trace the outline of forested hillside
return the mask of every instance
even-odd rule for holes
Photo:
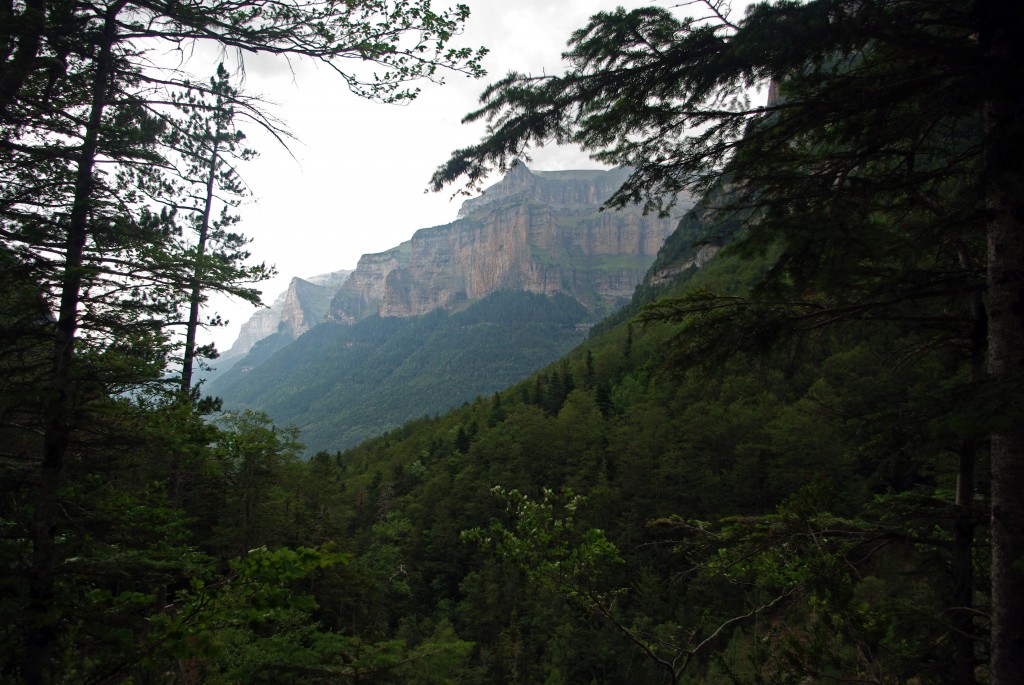
[[[187,521],[160,506],[162,491],[124,499],[134,485],[160,474],[152,465],[111,455],[104,469],[74,477],[85,485],[70,501],[101,508],[82,520],[81,559],[96,558],[111,530],[134,551],[115,557],[126,574],[119,590],[65,610],[82,621],[77,646],[104,664],[123,648],[113,626],[131,626],[143,641],[131,672],[141,679],[161,664],[178,663],[200,682],[708,683],[822,681],[869,673],[905,680],[944,681],[953,666],[953,583],[956,464],[962,446],[957,386],[969,371],[956,352],[920,355],[927,338],[906,322],[851,322],[766,345],[739,337],[705,349],[684,325],[642,320],[659,312],[636,302],[642,317],[608,325],[563,359],[524,381],[437,418],[417,420],[348,451],[322,451],[301,461],[294,432],[274,428],[258,413],[227,417],[217,427],[194,424],[189,442],[207,447],[187,455],[182,504]],[[739,296],[765,277],[771,258],[745,259],[729,249],[674,283],[665,295],[712,291]],[[147,576],[194,579],[176,590],[178,612],[142,627],[147,594],[124,584]],[[110,624],[83,621],[108,600]],[[972,580],[978,603],[984,604],[984,576]],[[236,557],[222,578],[214,560]],[[978,493],[987,492],[986,470],[981,468]]]
[[[274,335],[258,343],[251,353],[204,389],[233,409],[256,409],[271,415],[280,425],[293,425],[301,431],[301,438],[309,450],[346,448],[394,428],[415,417],[433,415],[505,387],[560,356],[582,340],[590,313],[579,303],[565,295],[547,296],[523,292],[499,292],[469,306],[463,311],[450,314],[442,310],[418,317],[370,317],[350,325],[326,322],[279,350]]]
[[[462,676],[467,682],[608,683],[635,682],[789,682],[809,677],[823,681],[872,673],[899,680],[945,681],[953,666],[950,568],[955,552],[948,522],[956,520],[957,400],[944,393],[967,373],[955,355],[916,356],[922,338],[903,324],[867,325],[857,322],[774,346],[770,354],[734,340],[735,349],[691,357],[676,325],[625,323],[592,338],[562,361],[522,383],[435,420],[418,421],[347,452],[317,454],[312,464],[333,476],[341,493],[330,516],[339,536],[373,558],[386,548],[394,572],[392,603],[372,618],[379,626],[450,621],[459,635],[475,643]],[[740,293],[764,273],[768,261],[745,262],[732,254],[719,258],[680,287]]]
[[[812,0],[754,5],[741,20],[713,1],[696,5],[704,17],[688,21],[662,7],[599,13],[569,40],[566,70],[556,76],[511,74],[488,89],[470,119],[489,122],[483,141],[454,153],[434,182],[478,181],[547,141],[577,143],[603,161],[634,169],[611,205],[643,202],[654,211],[687,187],[702,192],[627,309],[596,326],[583,343],[535,375],[437,417],[417,419],[349,449],[328,448],[303,461],[296,432],[257,412],[222,413],[189,382],[196,338],[176,343],[170,327],[195,328],[195,312],[208,291],[248,295],[261,270],[242,265],[242,238],[208,222],[202,199],[233,139],[229,102],[244,103],[219,71],[208,87],[160,81],[188,105],[157,116],[131,30],[197,33],[243,49],[304,54],[323,60],[360,56],[396,71],[370,83],[348,81],[357,93],[407,99],[402,83],[440,68],[477,68],[472,51],[444,51],[468,10],[436,15],[425,4],[401,5],[383,19],[359,2],[299,11],[284,5],[221,14],[132,3],[51,7],[40,24],[36,2],[6,9],[23,31],[0,26],[5,72],[0,84],[2,251],[0,255],[0,457],[0,681],[14,683],[453,683],[538,684],[930,683],[1012,685],[1024,674],[1024,414],[1020,389],[1024,371],[1024,134],[1019,126],[1024,78],[1024,5],[1018,2]],[[154,215],[142,197],[175,189],[158,163],[148,173],[106,175],[95,168],[140,169],[142,159],[182,163],[181,156],[209,163],[191,169],[181,212]],[[371,31],[392,22],[428,42],[408,49]],[[464,332],[505,316],[499,299],[466,314]],[[162,136],[163,125],[187,122],[194,136]],[[752,104],[750,88],[771,83],[767,105]]]

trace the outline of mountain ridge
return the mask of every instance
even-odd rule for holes
[[[679,218],[644,216],[638,207],[605,212],[600,206],[624,181],[629,170],[536,172],[518,164],[506,177],[466,203],[456,222],[418,230],[410,239],[386,251],[362,256],[357,266],[338,286],[322,319],[298,337],[291,334],[312,322],[314,307],[304,299],[324,292],[300,279],[293,280],[284,299],[290,304],[275,330],[250,347],[250,353],[209,383],[206,390],[223,398],[227,409],[250,408],[266,411],[275,421],[297,425],[311,450],[347,447],[427,413],[435,413],[509,385],[577,346],[595,321],[630,300]]]
[[[293,277],[286,289],[277,296],[271,305],[257,310],[241,327],[238,335],[229,349],[219,357],[221,367],[227,362],[242,358],[260,341],[281,331],[294,338],[300,336],[321,321],[334,294],[351,274],[352,270],[340,270],[305,278]]]
[[[281,332],[294,339],[325,320],[349,324],[370,316],[418,316],[438,308],[455,311],[500,290],[521,290],[551,295],[559,291],[579,300],[598,317],[627,302],[690,202],[684,197],[677,214],[667,217],[643,216],[638,208],[602,212],[601,205],[628,177],[629,169],[536,171],[519,162],[500,180],[477,197],[464,200],[455,222],[417,230],[410,239],[382,252],[362,254],[355,268],[292,281],[268,308],[260,309],[243,325],[235,342],[220,358],[221,368],[238,361],[258,342]],[[323,296],[329,292],[328,304],[324,307]]]
[[[683,203],[678,214],[667,217],[644,216],[638,207],[604,211],[601,204],[622,184],[629,170],[534,172],[521,163],[479,197],[465,201],[455,222],[418,230],[409,240],[385,252],[363,256],[349,280],[339,288],[326,319],[349,324],[367,316],[417,316],[437,308],[456,310],[500,290],[517,290],[550,295],[564,292],[599,314],[626,302],[689,203]]]

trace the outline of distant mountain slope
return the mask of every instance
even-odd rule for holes
[[[222,372],[248,353],[259,341],[282,332],[292,340],[322,321],[336,292],[351,274],[351,270],[341,270],[307,278],[293,277],[286,290],[278,295],[270,306],[257,310],[241,328],[238,337],[229,349],[212,365]]]
[[[549,296],[520,292],[498,292],[452,315],[439,310],[421,317],[368,317],[352,325],[329,322],[316,327],[285,348],[274,350],[273,336],[254,348],[250,356],[209,384],[208,392],[222,397],[229,408],[252,408],[267,411],[280,425],[293,424],[302,429],[302,438],[310,451],[344,449],[398,426],[411,419],[444,411],[474,398],[500,390],[566,353],[583,339],[588,311],[579,303],[564,295]]]
[[[383,253],[362,256],[356,269],[333,280],[329,288],[297,279],[264,317],[276,321],[274,328],[255,316],[235,348],[248,350],[244,358],[221,360],[222,371],[207,382],[206,392],[223,398],[227,409],[254,408],[266,411],[277,423],[298,425],[310,449],[342,449],[422,415],[435,413],[509,385],[560,356],[583,338],[583,331],[599,317],[628,302],[689,202],[684,200],[676,217],[644,216],[638,208],[601,212],[601,205],[629,175],[627,169],[535,172],[520,163],[481,196],[465,201],[456,222],[417,231],[411,239]],[[327,323],[301,335],[320,320]]]

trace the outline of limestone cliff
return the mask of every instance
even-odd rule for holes
[[[711,189],[704,198],[689,209],[678,223],[678,228],[669,236],[650,269],[638,293],[641,299],[646,301],[657,296],[661,289],[669,287],[684,273],[701,269],[726,245],[732,242],[752,219],[753,209],[723,211],[719,208],[730,205],[734,188],[725,183]]]
[[[470,199],[464,202],[458,216],[463,218],[496,201],[521,198],[544,204],[556,206],[599,206],[625,182],[629,174],[628,169],[597,170],[533,171],[521,162],[513,167],[500,182],[489,188],[479,197]]]
[[[480,197],[467,200],[454,223],[417,231],[410,240],[387,252],[362,256],[355,271],[334,296],[327,319],[349,324],[374,314],[391,317],[415,316],[440,308],[454,310],[501,290],[517,290],[543,294],[566,293],[598,313],[628,300],[679,217],[643,216],[639,209],[599,212],[601,204],[620,186],[628,174],[626,170],[534,172],[521,163]]]
[[[256,343],[276,333],[284,333],[293,338],[298,336],[323,321],[333,297],[352,272],[347,269],[304,279],[296,277],[291,280],[287,289],[279,295],[269,307],[258,310],[241,328],[238,337],[229,350],[221,354],[221,363],[247,354]]]

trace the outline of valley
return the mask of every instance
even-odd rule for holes
[[[266,412],[277,423],[296,426],[309,451],[343,449],[398,427],[410,419],[433,415],[502,389],[569,352],[599,318],[626,304],[690,201],[683,199],[676,213],[665,217],[644,216],[637,208],[601,211],[602,204],[627,177],[628,170],[533,172],[521,163],[479,197],[465,201],[455,223],[417,231],[410,240],[384,253],[362,256],[353,272],[341,271],[307,281],[297,277],[269,310],[260,310],[243,327],[240,338],[218,362],[203,391],[223,399],[226,410],[254,409]]]
[[[0,685],[836,685],[1018,685],[1024,672],[1024,134],[1024,52],[1024,2],[815,0],[610,7],[600,0],[449,5],[420,0],[256,3],[25,0],[0,7]],[[261,141],[295,157],[290,130],[252,83],[297,89],[315,71],[354,106],[336,106],[333,91],[314,88],[302,113],[322,133],[306,143],[330,163],[309,174],[271,162],[270,184],[249,186],[247,173]],[[391,232],[422,190],[399,179],[429,156],[428,190],[466,196],[460,210]],[[224,299],[258,308],[220,359],[200,333],[226,323],[215,305]],[[284,284],[241,229],[272,223],[277,251],[310,268]],[[419,90],[484,76],[487,36],[506,53],[472,105]],[[585,14],[553,62],[528,66],[576,11]],[[613,166],[603,171],[531,162],[530,156]],[[252,212],[257,191],[276,195],[279,212]],[[362,107],[380,114],[355,126],[349,116]],[[284,291],[265,304],[260,290],[271,281]],[[446,137],[459,120],[473,143]]]

